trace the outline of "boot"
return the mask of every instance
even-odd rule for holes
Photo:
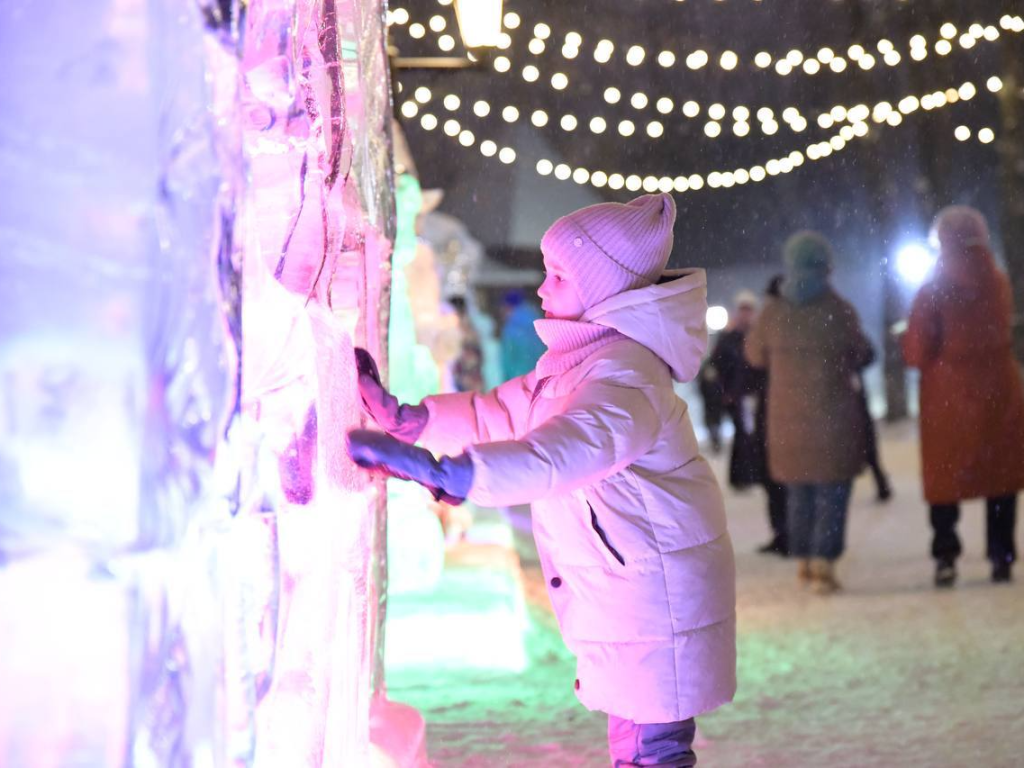
[[[1003,561],[993,561],[991,580],[994,583],[1008,583],[1012,581],[1011,563]]]
[[[841,588],[835,577],[833,562],[822,558],[815,558],[810,561],[811,583],[813,591],[818,594],[824,595],[831,594],[837,591]]]
[[[954,586],[957,578],[957,571],[955,565],[955,561],[951,559],[939,559],[936,563],[936,567],[934,583],[937,588],[950,588]]]
[[[810,585],[812,580],[811,564],[809,560],[805,558],[798,561],[797,574],[797,578],[798,584],[802,587],[806,587]]]

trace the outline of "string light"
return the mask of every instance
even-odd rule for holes
[[[954,24],[947,22],[940,29],[940,38],[934,42],[934,50],[941,56],[952,52],[954,41],[967,50],[980,41],[993,42],[999,39],[1001,30],[1017,33],[1024,32],[1024,17],[1006,14],[999,19],[999,28],[992,24],[984,25],[975,20],[962,35]],[[808,75],[817,75],[826,65],[832,72],[841,73],[847,69],[847,62],[830,48],[823,47],[813,56],[794,49],[786,53],[786,58],[776,62],[775,72],[786,77],[798,68]],[[903,62],[903,57],[890,40],[882,38],[875,45],[884,62],[892,68]],[[859,44],[850,47],[849,55],[865,71],[872,70],[877,60]],[[926,59],[928,53],[926,37],[916,33],[910,40],[909,57],[915,61]],[[553,34],[549,24],[540,21],[534,27],[534,49],[543,52],[543,42]],[[575,32],[568,32],[562,53],[574,59],[583,41],[582,36]],[[604,63],[610,61],[615,45],[611,40],[600,40],[594,51],[595,60]],[[711,61],[705,50],[696,50],[687,55],[686,62],[690,69],[700,69]],[[718,58],[719,67],[727,71],[737,68],[740,60],[733,51],[724,51]],[[388,23],[403,27],[410,19],[405,8],[388,11]],[[760,69],[766,69],[771,65],[772,55],[765,50],[754,55],[753,64]],[[671,67],[678,57],[674,51],[666,50],[658,53],[657,60],[662,67]],[[432,16],[428,23],[433,32],[441,32],[448,26],[442,16]],[[629,48],[636,67],[647,58],[642,46],[636,45]],[[505,17],[506,29],[518,29],[522,21],[518,14],[509,12]],[[410,37],[423,38],[426,30],[423,24],[414,23],[407,26]],[[449,35],[441,35],[437,43],[444,50],[452,50],[455,40]],[[495,70],[503,73],[509,70],[506,57],[497,57],[493,64]],[[498,47],[507,47],[511,40],[503,38]],[[808,63],[816,58],[817,64]],[[450,0],[445,0],[442,4],[450,4]]]
[[[836,117],[850,122],[828,139],[810,144],[803,150],[793,150],[788,154],[751,167],[709,172],[705,178],[699,174],[671,176],[667,175],[641,177],[635,173],[625,177],[621,174],[579,167],[575,169],[564,163],[554,167],[550,160],[541,159],[536,165],[537,174],[544,176],[553,175],[560,180],[573,179],[576,183],[634,191],[642,189],[682,192],[699,190],[703,188],[726,188],[751,182],[758,183],[769,177],[787,174],[802,166],[806,160],[817,161],[842,151],[854,140],[868,135],[870,130],[866,120],[869,116],[877,123],[897,127],[903,122],[902,110],[912,114],[927,98],[935,109],[960,101],[962,91],[972,95],[977,88],[969,81],[956,89],[951,88],[918,97],[910,95],[900,100],[898,110],[888,102],[878,102],[872,109],[863,103],[848,108],[838,105],[827,113],[829,119]],[[498,148],[492,140],[480,142],[480,152],[488,158],[498,153],[498,160],[509,165],[516,160],[516,151],[511,147]],[[465,130],[450,130],[459,128],[457,121],[451,119],[445,123],[445,133],[454,136],[465,146],[472,144],[472,133]],[[995,133],[988,127],[977,132],[978,141],[988,144],[995,140]],[[802,118],[795,107],[787,107],[782,114],[783,120],[794,122]],[[774,114],[768,107],[757,111],[764,124],[774,123]],[[632,134],[636,127],[629,120],[620,122],[619,131]],[[954,134],[960,139],[967,126],[959,126]],[[424,115],[420,122],[426,129],[428,115]],[[714,125],[721,129],[717,121],[711,121],[708,126]],[[647,126],[649,133],[656,120]]]

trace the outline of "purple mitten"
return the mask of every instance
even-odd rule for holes
[[[405,443],[389,435],[374,430],[353,430],[348,433],[347,444],[348,455],[359,466],[368,469],[381,470],[396,478],[415,481],[428,489],[436,499],[456,506],[464,501],[472,486],[473,476],[473,464],[467,453],[456,457],[442,457],[439,461],[427,450]]]
[[[382,430],[406,443],[414,443],[422,433],[428,423],[429,413],[425,405],[403,405],[383,387],[376,364],[369,352],[362,348],[356,347],[354,351],[358,377],[358,387],[364,410]]]

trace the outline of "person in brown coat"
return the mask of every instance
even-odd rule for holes
[[[951,586],[956,580],[955,562],[962,550],[956,527],[961,500],[987,498],[987,552],[994,582],[1009,582],[1016,554],[1014,544],[1017,492],[1024,487],[1024,387],[1011,347],[1012,294],[1008,279],[997,268],[990,247],[988,228],[984,217],[972,208],[957,206],[941,210],[934,224],[940,251],[934,276],[916,295],[902,344],[907,364],[920,369],[920,426],[924,495],[929,504],[933,531],[932,554],[936,561],[936,586]]]
[[[770,477],[788,486],[788,543],[791,556],[799,559],[798,579],[825,594],[838,588],[833,566],[844,550],[846,517],[853,479],[862,471],[865,459],[865,427],[857,385],[857,372],[871,361],[873,352],[852,306],[834,292],[829,281],[833,260],[831,246],[822,235],[812,232],[798,232],[787,241],[784,250],[786,273],[779,299],[767,303],[747,337],[745,353],[752,366],[768,370],[767,435]]]

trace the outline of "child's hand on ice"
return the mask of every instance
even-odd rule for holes
[[[435,499],[456,505],[464,501],[472,485],[474,466],[466,453],[456,457],[444,457],[439,461],[428,451],[403,442],[383,433],[370,430],[351,430],[347,437],[348,456],[360,467],[373,470],[380,470],[393,477],[417,482],[430,490]]]
[[[364,412],[383,430],[403,442],[414,443],[426,427],[429,415],[425,405],[403,405],[383,387],[376,363],[368,351],[357,346],[354,351],[358,380],[358,386]]]

